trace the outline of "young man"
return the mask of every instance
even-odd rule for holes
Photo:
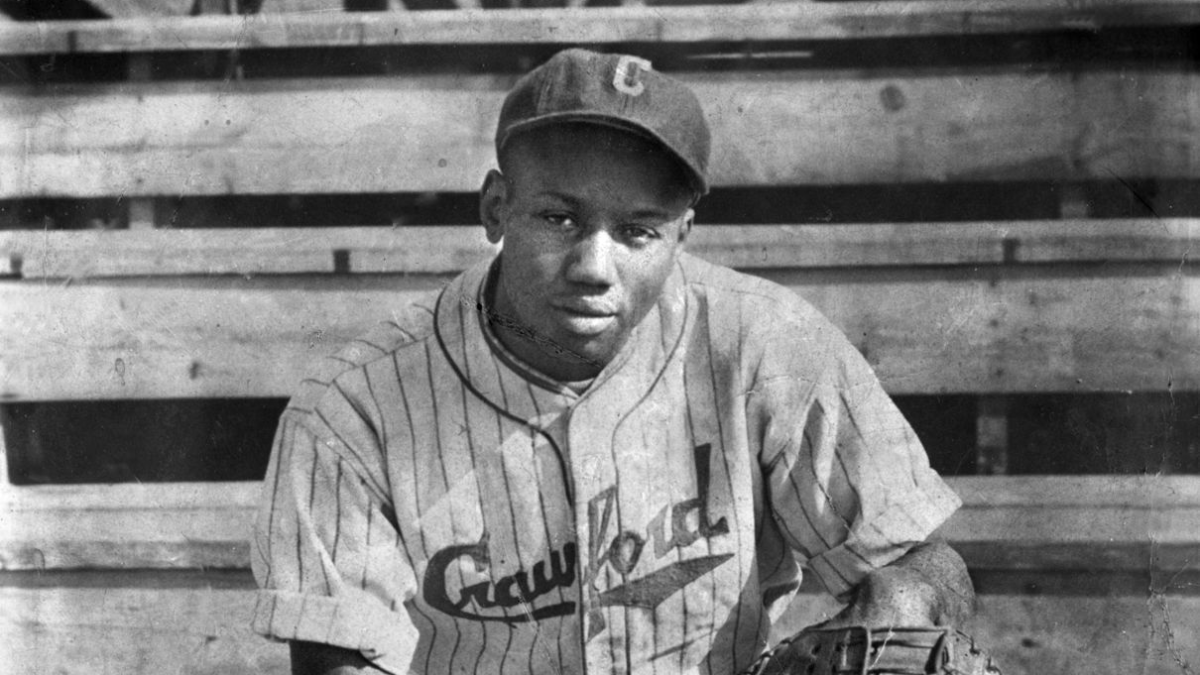
[[[698,198],[707,191],[709,132],[698,101],[687,88],[635,57],[568,50],[523,78],[505,100],[496,139],[500,170],[488,173],[480,212],[489,240],[504,244],[497,258],[466,271],[439,293],[331,357],[293,399],[281,420],[255,540],[253,564],[261,589],[254,620],[256,631],[291,642],[294,672],[489,673],[739,673],[763,651],[770,624],[796,593],[802,565],[849,605],[830,624],[926,625],[966,619],[974,596],[960,558],[944,545],[923,542],[959,503],[929,467],[923,450],[863,360],[832,325],[787,289],[694,259],[684,253]]]

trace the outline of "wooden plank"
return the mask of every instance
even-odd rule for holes
[[[9,656],[0,663],[0,673],[52,672],[67,675],[93,675],[99,663],[112,673],[192,673],[196,675],[224,675],[230,673],[287,673],[287,647],[253,636],[248,626],[255,599],[251,588],[205,588],[203,578],[188,586],[165,585],[154,579],[142,581],[98,573],[84,585],[73,578],[55,587],[55,574],[36,586],[0,586],[0,643],[10,646]],[[967,628],[994,654],[1006,675],[1129,675],[1179,675],[1178,655],[1193,662],[1200,646],[1200,598],[1176,594],[1090,595],[984,594],[980,598],[977,616]],[[829,615],[838,607],[825,596],[806,589],[771,630],[773,642]]]
[[[1083,510],[1128,509],[1151,511],[1158,509],[1185,509],[1200,508],[1200,477],[1184,475],[1075,475],[1043,476],[960,476],[947,479],[963,499],[966,509],[1000,510],[1033,506],[1046,509],[1071,508]],[[1185,538],[1200,538],[1200,530],[1187,529],[1187,523],[1179,521],[1176,525],[1185,528],[1177,531]],[[1072,536],[1088,537],[1083,531]]]
[[[6,487],[0,495],[0,569],[61,569],[84,568],[131,569],[164,567],[179,568],[246,568],[249,564],[249,540],[253,519],[253,510],[262,487],[259,482],[238,483],[171,483],[100,486],[47,486],[28,488]]]
[[[341,15],[345,8],[344,0],[262,0],[257,11],[263,14],[280,13],[326,13],[335,16]]]
[[[1200,272],[1177,263],[1091,266],[1036,266],[1029,268],[894,268],[838,270],[761,270],[763,274],[807,298],[845,332],[870,361],[891,393],[965,393],[1072,392],[1188,389],[1200,387],[1200,345],[1195,338],[1200,319]],[[0,283],[0,401],[203,397],[287,396],[315,357],[331,351],[413,300],[416,293],[438,287],[444,278],[425,275],[332,275],[306,278],[285,277],[164,279],[157,283],[118,280],[66,285],[32,281]]]
[[[940,532],[962,553],[973,570],[1100,570],[1167,574],[1191,568],[1200,550],[1200,476],[1146,477],[1142,476],[948,478],[965,505]],[[0,494],[0,570],[198,568],[246,568],[249,564],[249,534],[261,484],[245,483],[122,484],[103,486],[68,486],[6,487]]]
[[[27,279],[196,274],[228,274],[332,272],[335,251],[347,258],[349,272],[454,273],[497,249],[486,243],[480,226],[397,227],[162,230],[153,232],[103,231],[0,231],[0,258],[20,258],[22,275]],[[688,242],[688,249],[707,259],[742,268],[973,264],[1002,262],[1003,241],[1009,236],[1003,225],[990,223],[967,224],[744,226],[699,225]]]
[[[387,273],[454,273],[496,249],[485,242],[478,225],[449,226],[187,229],[146,232],[108,231],[0,231],[0,274],[20,275],[27,279],[178,275],[326,273],[336,272]],[[841,225],[697,225],[688,243],[689,250],[702,258],[740,269],[903,266],[1052,262],[1185,261],[1200,242],[1200,219],[1123,219],[1115,220],[869,224]],[[347,269],[335,269],[334,255],[345,256]]]
[[[1014,257],[1017,262],[1039,263],[1063,260],[1119,261],[1124,260],[1172,260],[1182,263],[1195,259],[1200,253],[1200,219],[1147,219],[1130,221],[1100,221],[1094,220],[1072,221],[1045,221],[1045,227],[1041,227],[1042,223],[1014,223],[1006,228],[1006,235],[1015,242]]]
[[[1200,521],[1200,478],[1192,476],[992,476],[949,478],[952,485],[964,500],[964,508],[939,531],[963,554],[974,570],[1121,570],[1146,572],[1190,569],[1200,552],[1200,531],[1194,525]]]
[[[273,274],[350,272],[455,273],[498,249],[487,243],[480,226],[411,226],[403,227],[307,228],[274,228],[159,230],[151,232],[107,231],[0,231],[0,258],[18,256],[22,261],[21,268],[24,278],[68,278],[203,274]],[[346,257],[347,270],[335,269],[335,255]]]
[[[1113,0],[1033,2],[1026,0],[982,0],[966,4],[955,1],[924,0],[915,2],[782,3],[742,6],[590,8],[584,13],[563,9],[515,9],[498,12],[473,10],[406,12],[188,17],[184,18],[41,22],[37,25],[5,27],[0,33],[0,53],[102,52],[253,49],[261,48],[433,44],[625,43],[758,42],[906,37],[1060,31],[1094,32],[1104,28],[1187,25],[1200,22],[1200,9],[1185,0]],[[122,15],[129,0],[98,0]],[[52,41],[37,38],[46,33],[55,36]]]
[[[804,296],[840,327],[874,367],[892,394],[953,392],[981,394],[1192,389],[1200,385],[1200,343],[1195,339],[1200,310],[1200,277],[1193,268],[1165,264],[1151,272],[1151,266],[1106,265],[1102,268],[1051,266],[1043,268],[1002,268],[973,272],[896,270],[889,273],[784,271],[769,276]]]
[[[1078,597],[1029,594],[1013,595],[983,595],[979,598],[977,616],[967,627],[998,661],[1005,675],[1054,673],[1060,675],[1180,675],[1189,671],[1200,659],[1200,599],[1148,589],[1139,596]]]
[[[17,349],[0,358],[0,399],[16,400],[32,393],[39,400],[67,399],[64,388],[93,387],[99,398],[155,398],[173,388],[183,397],[221,397],[239,389],[247,395],[279,396],[292,389],[313,359],[336,348],[378,321],[366,317],[386,317],[414,300],[420,292],[439,287],[441,278],[426,276],[404,276],[397,278],[332,276],[318,288],[298,279],[222,279],[206,286],[165,279],[162,284],[107,287],[6,285],[0,288],[0,324],[12,328],[0,341]],[[27,388],[21,382],[38,371],[65,373],[70,385]],[[30,352],[42,352],[49,357],[21,363]],[[36,305],[45,300],[58,307],[48,312]],[[103,330],[104,336],[86,334],[93,329]]]
[[[36,54],[58,54],[70,52],[73,48],[72,42],[75,38],[76,31],[61,25],[62,22],[27,22],[5,21],[0,23],[0,53],[13,55]]]
[[[173,588],[129,587],[123,579],[110,576],[94,587],[38,588],[0,587],[0,644],[5,645],[6,657],[0,660],[0,674],[55,673],[74,675],[102,673],[157,673],[230,674],[271,673],[283,675],[289,672],[287,646],[255,636],[249,628],[255,598],[252,590],[196,587]]]
[[[193,83],[130,83],[11,89],[0,102],[0,197],[64,196],[68,197],[442,191],[474,192],[486,170],[494,165],[492,129],[511,76],[415,76],[411,77]],[[741,186],[1007,180],[1080,180],[1125,177],[1194,178],[1200,176],[1200,73],[1147,70],[1013,73],[984,71],[896,75],[821,71],[682,73],[705,103],[715,139],[711,175],[714,186]]]
[[[1002,262],[1007,234],[997,223],[975,223],[945,224],[914,223],[908,224],[822,225],[696,225],[686,245],[690,252],[709,261],[744,270],[784,268],[870,267],[900,265],[976,265]]]

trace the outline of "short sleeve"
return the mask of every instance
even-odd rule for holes
[[[285,412],[277,431],[252,542],[252,566],[259,588],[252,629],[274,639],[311,641],[356,650],[375,665],[390,673],[407,673],[419,637],[403,603],[415,593],[416,583],[399,538],[382,478],[381,457],[368,425],[346,400],[334,400],[309,411],[292,408]]]
[[[923,447],[864,359],[839,335],[833,340],[828,335],[807,345],[817,349],[781,350],[776,356],[817,361],[796,369],[780,363],[753,391],[749,401],[760,426],[764,483],[771,513],[788,544],[805,558],[807,567],[835,597],[842,598],[870,572],[896,560],[940,526],[962,503],[931,467]]]

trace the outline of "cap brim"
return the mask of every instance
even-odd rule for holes
[[[501,150],[513,136],[536,129],[566,123],[589,123],[629,132],[656,143],[669,153],[686,172],[693,188],[700,195],[706,195],[709,190],[706,180],[697,168],[693,166],[661,136],[639,122],[615,115],[589,112],[564,112],[544,115],[509,126],[502,137],[497,140],[496,149]]]

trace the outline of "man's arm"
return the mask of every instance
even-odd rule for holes
[[[831,628],[858,625],[870,627],[885,626],[897,627],[939,625],[960,625],[973,615],[975,600],[974,589],[962,558],[943,541],[920,543],[897,561],[867,575],[853,590],[850,604],[822,626]]]

